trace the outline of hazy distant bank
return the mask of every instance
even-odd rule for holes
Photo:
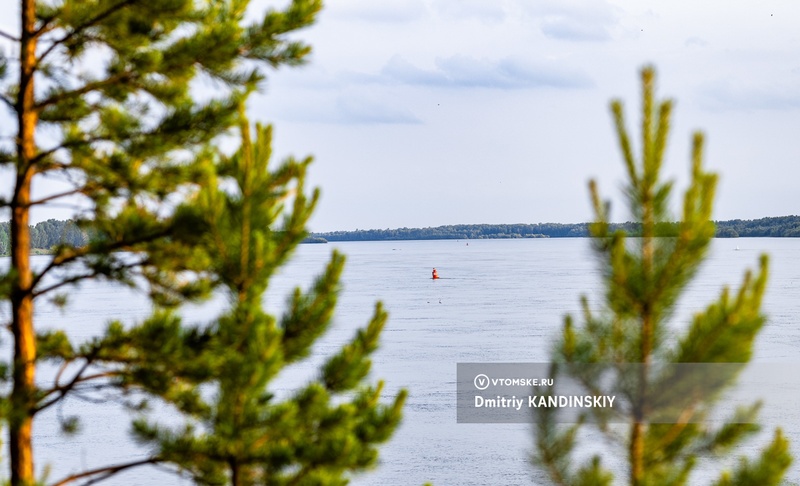
[[[589,223],[564,224],[560,223],[538,223],[536,224],[462,224],[443,226],[432,228],[403,228],[379,230],[332,231],[324,233],[311,233],[310,242],[335,241],[425,240],[458,240],[516,238],[580,238],[589,236]],[[773,218],[765,218],[749,220],[737,219],[726,221],[716,221],[717,231],[716,238],[795,237],[800,237],[800,216],[781,216]],[[639,228],[637,223],[617,223],[610,226],[615,229],[623,229],[630,234],[636,234]],[[677,234],[677,223],[662,224],[660,230],[663,237]]]
[[[445,239],[482,239],[587,237],[589,223],[564,224],[560,223],[539,223],[537,224],[489,224],[451,225],[423,228],[374,229],[368,230],[317,232],[312,233],[309,242],[336,241],[426,240]],[[753,220],[740,220],[716,221],[716,237],[725,238],[748,237],[800,237],[800,216],[785,216],[781,217],[770,217]],[[639,228],[637,223],[626,223],[612,224],[612,228],[625,230],[629,234],[636,234]],[[668,236],[677,234],[677,223],[660,225],[661,235]]]
[[[366,230],[323,232],[313,232],[303,243],[320,243],[342,241],[426,240],[449,239],[490,239],[587,237],[589,223],[564,224],[560,223],[539,223],[535,224],[489,224],[451,225],[423,228],[374,229]],[[753,220],[740,220],[716,221],[716,236],[723,238],[750,237],[800,237],[800,216],[769,217]],[[88,243],[88,234],[70,220],[60,221],[51,219],[31,226],[32,249],[36,252],[45,252],[62,243],[78,246]],[[7,256],[10,248],[10,237],[9,224],[4,222],[0,224],[0,256]],[[639,229],[637,223],[628,223],[611,224],[614,229],[624,229],[627,233],[635,235]],[[677,224],[670,223],[661,225],[659,229],[662,235],[667,236],[677,234]]]

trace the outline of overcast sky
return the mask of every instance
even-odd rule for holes
[[[307,67],[276,71],[249,105],[251,120],[274,123],[276,155],[315,156],[310,183],[322,189],[322,198],[310,228],[315,231],[431,226],[467,223],[582,222],[592,218],[586,189],[589,178],[597,178],[604,196],[618,200],[623,172],[607,106],[614,96],[624,99],[630,127],[638,126],[640,68],[651,63],[658,69],[658,94],[676,99],[666,172],[683,189],[689,169],[689,142],[692,130],[701,129],[707,134],[706,166],[721,173],[715,219],[748,218],[800,214],[800,2],[754,1],[452,0],[329,0],[316,25],[297,34],[315,49]],[[612,216],[616,221],[628,219],[620,203],[615,203]],[[254,0],[254,11],[285,1]],[[65,216],[59,213],[35,213],[35,220]]]
[[[659,95],[676,99],[666,170],[682,190],[689,170],[689,142],[692,131],[702,129],[707,135],[706,166],[721,173],[715,215],[716,219],[747,219],[800,213],[800,3],[783,1],[692,1],[380,0],[330,0],[316,25],[300,35],[315,46],[311,63],[302,69],[282,70],[271,77],[264,92],[250,104],[251,117],[275,123],[277,154],[315,155],[311,178],[324,194],[311,226],[317,230],[417,227],[464,223],[579,222],[592,218],[586,188],[588,179],[597,177],[604,195],[617,199],[624,175],[607,108],[611,97],[624,99],[631,128],[638,126],[639,71],[646,63],[657,66]],[[628,214],[616,203],[613,219],[624,220]]]

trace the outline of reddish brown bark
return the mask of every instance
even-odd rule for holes
[[[11,480],[12,486],[27,486],[34,484],[34,470],[32,448],[32,427],[35,392],[35,370],[36,348],[33,320],[33,277],[30,262],[30,239],[29,218],[31,194],[31,183],[35,170],[31,163],[36,154],[35,133],[37,122],[37,114],[34,108],[34,75],[36,60],[35,14],[35,0],[23,0],[21,11],[20,62],[20,81],[16,107],[18,117],[17,162],[17,175],[15,189],[11,205],[12,212],[11,225],[11,259],[15,277],[11,294],[12,314],[12,329],[14,340],[13,387],[11,397],[12,411],[9,418],[9,437]]]

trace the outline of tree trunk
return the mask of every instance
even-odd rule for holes
[[[35,133],[37,122],[34,93],[34,76],[36,57],[35,16],[35,0],[21,0],[20,84],[17,99],[18,130],[17,149],[17,178],[12,202],[11,239],[11,251],[12,267],[16,277],[12,285],[11,297],[12,311],[12,330],[14,338],[13,387],[11,395],[11,411],[9,419],[9,438],[11,477],[11,486],[27,486],[34,484],[34,472],[32,446],[32,427],[35,393],[35,370],[36,348],[33,318],[32,270],[30,264],[30,236],[29,219],[31,195],[31,182],[35,172],[32,162],[36,154]]]
[[[644,150],[645,154],[644,172],[641,183],[641,204],[643,209],[642,222],[642,277],[644,281],[644,290],[642,294],[641,323],[640,365],[637,394],[630,440],[629,458],[631,467],[630,486],[640,486],[644,483],[645,475],[644,467],[646,422],[649,413],[648,392],[649,371],[651,363],[655,322],[653,297],[655,226],[654,199],[652,182],[656,180],[649,172],[654,170],[652,164],[647,164],[646,153],[653,144],[650,134],[650,117],[652,96],[648,94],[645,98]]]
[[[229,465],[231,473],[231,486],[240,486],[240,474],[239,466],[235,458],[231,458],[229,461]]]

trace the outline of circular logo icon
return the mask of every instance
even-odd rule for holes
[[[474,386],[479,390],[485,390],[490,385],[490,380],[488,376],[484,374],[480,374],[474,377]]]

